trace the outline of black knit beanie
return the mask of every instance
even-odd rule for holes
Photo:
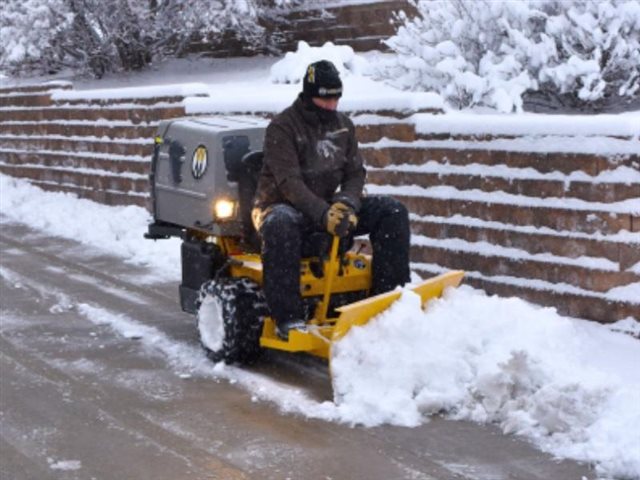
[[[342,93],[342,82],[338,70],[332,62],[323,60],[310,64],[307,68],[303,81],[303,95],[308,98],[319,97],[341,97]]]

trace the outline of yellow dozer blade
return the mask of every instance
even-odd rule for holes
[[[333,342],[340,340],[354,326],[362,326],[391,306],[401,295],[402,291],[392,291],[341,307],[336,310],[341,314],[337,319],[322,323],[312,320],[307,331],[300,331],[294,330],[290,332],[288,341],[284,341],[278,338],[275,332],[275,324],[271,318],[266,318],[260,342],[261,346],[291,352],[304,352],[324,358],[329,359],[331,346]],[[464,271],[451,271],[429,279],[410,289],[421,297],[423,307],[430,300],[441,296],[446,287],[458,287],[464,275]]]
[[[340,314],[333,328],[331,341],[335,342],[339,340],[354,326],[360,326],[366,324],[373,318],[387,309],[401,296],[402,291],[392,291],[360,301],[338,308]],[[410,289],[420,296],[423,308],[429,300],[440,297],[447,287],[457,287],[461,282],[464,275],[464,271],[451,271],[432,278],[431,278]]]

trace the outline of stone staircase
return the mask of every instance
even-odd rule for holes
[[[522,140],[516,137],[485,135],[479,137],[417,133],[411,125],[398,122],[386,124],[382,120],[377,125],[361,126],[361,150],[369,167],[368,180],[370,193],[393,194],[408,206],[412,215],[412,258],[414,270],[429,275],[448,269],[462,269],[468,271],[467,282],[494,294],[522,297],[538,304],[555,306],[563,314],[607,322],[629,317],[640,318],[640,297],[632,298],[640,280],[640,183],[636,180],[640,162],[637,138],[616,138],[621,154],[577,153],[553,150],[571,140],[554,135],[531,139],[541,151],[521,151]],[[624,182],[624,173],[637,172],[632,181]],[[575,150],[585,149],[576,138]]]

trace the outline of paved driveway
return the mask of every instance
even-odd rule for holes
[[[495,428],[437,418],[418,428],[383,427],[373,428],[353,427],[281,413],[276,405],[256,398],[250,388],[211,373],[203,374],[204,357],[199,349],[193,319],[179,310],[176,284],[149,283],[148,272],[70,241],[51,238],[25,227],[5,223],[0,226],[0,476],[3,480],[90,479],[108,480],[249,479],[323,479],[346,480],[405,479],[577,480],[596,478],[588,468],[569,461],[557,461],[516,438],[504,436]],[[330,385],[325,366],[305,358],[271,355],[250,374],[304,393],[320,401],[331,399]],[[184,366],[199,363],[195,373]]]

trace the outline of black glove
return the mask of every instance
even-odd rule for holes
[[[353,208],[342,202],[334,202],[325,213],[324,220],[326,229],[330,234],[341,237],[346,236],[355,230],[357,226],[358,220]]]

